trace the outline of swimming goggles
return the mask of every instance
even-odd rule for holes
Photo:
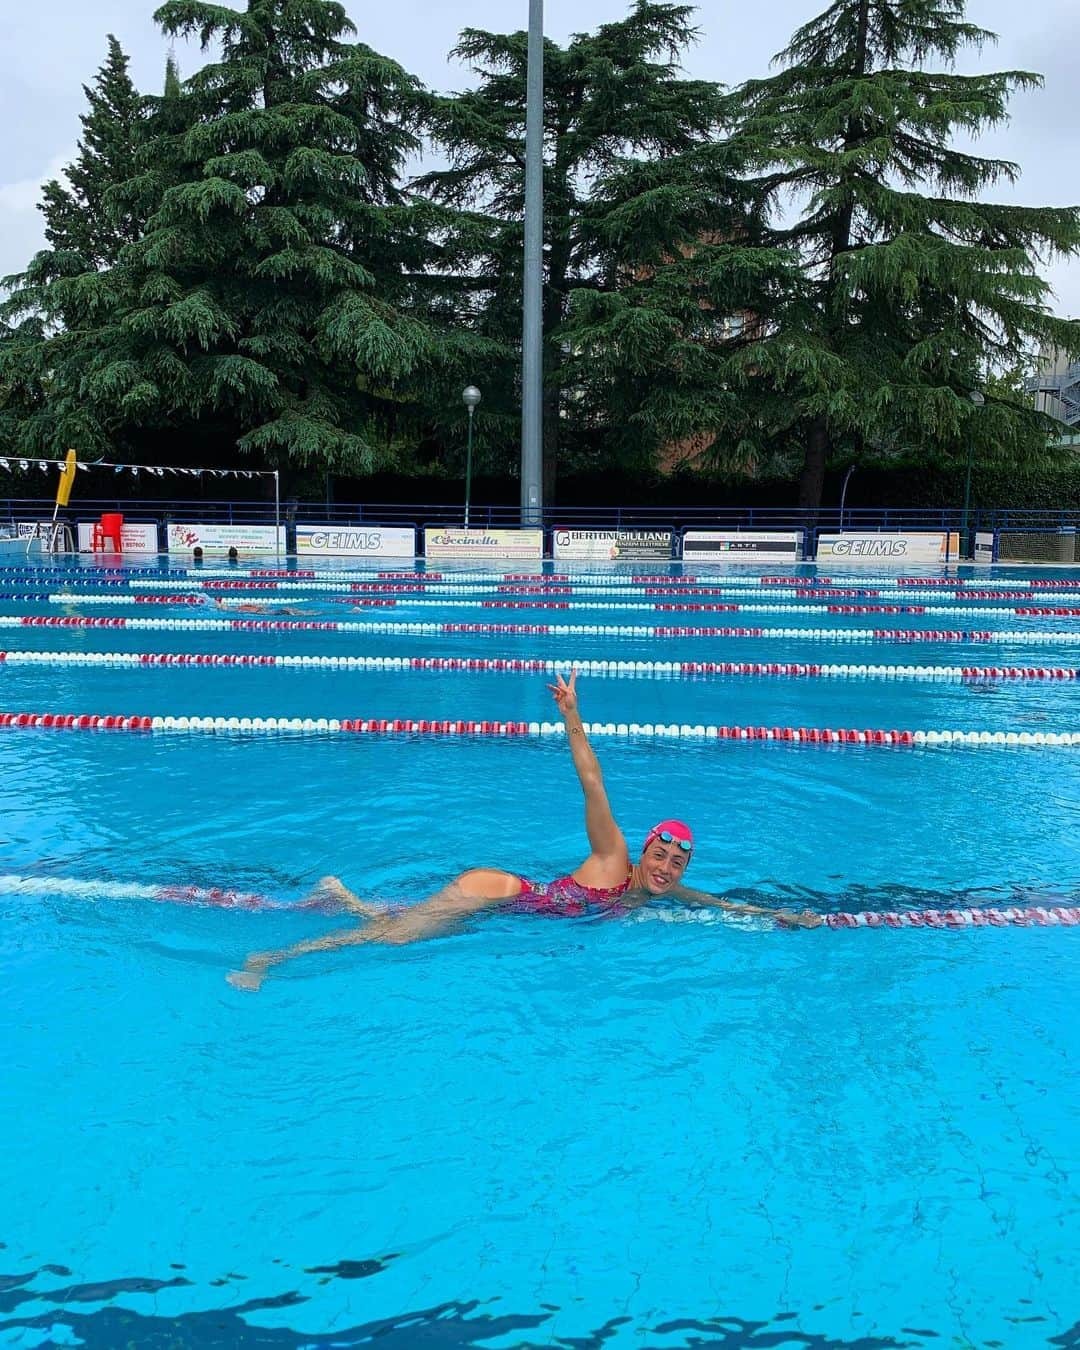
[[[656,833],[653,837],[654,841],[657,840],[665,844],[677,844],[683,852],[688,853],[692,851],[693,845],[691,841],[684,838],[678,838],[669,831],[665,830]]]

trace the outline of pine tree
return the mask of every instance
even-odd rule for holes
[[[53,399],[36,424],[20,429],[23,442],[132,447],[161,458],[235,459],[236,448],[272,463],[329,466],[344,472],[366,469],[393,452],[386,433],[400,415],[396,383],[416,372],[433,341],[429,329],[411,316],[408,268],[416,262],[410,211],[398,183],[403,159],[418,146],[413,127],[421,92],[414,78],[364,45],[345,40],[354,32],[342,6],[329,0],[249,0],[243,12],[193,0],[170,0],[155,15],[167,35],[194,34],[221,54],[180,85],[170,64],[163,97],[147,101],[145,134],[133,176],[111,188],[112,199],[146,223],[140,237],[122,248],[115,265],[96,278],[68,277],[49,286],[50,308],[78,316],[36,354],[53,373]],[[27,305],[36,278],[13,303]]]
[[[600,241],[593,217],[592,189],[597,180],[615,171],[630,156],[661,162],[702,146],[716,128],[723,97],[715,84],[681,78],[677,60],[695,35],[689,5],[637,0],[627,18],[574,37],[566,47],[545,42],[545,274],[543,300],[545,343],[544,454],[545,499],[552,501],[556,462],[583,464],[608,431],[577,391],[567,389],[566,380],[579,378],[564,362],[573,354],[563,327],[574,290],[613,291],[627,279],[612,263],[612,250]],[[453,54],[470,64],[481,80],[474,90],[434,101],[430,118],[433,135],[448,156],[449,168],[424,175],[414,186],[440,204],[461,212],[458,250],[464,265],[443,280],[457,287],[465,320],[488,344],[491,399],[485,390],[484,421],[494,405],[516,444],[521,328],[527,33],[499,34],[467,28]]]
[[[1007,205],[984,199],[994,186],[1017,178],[1017,165],[960,151],[952,142],[956,133],[973,136],[1006,120],[1010,93],[1039,86],[1039,77],[1023,70],[964,76],[951,70],[955,57],[992,41],[993,35],[964,20],[964,0],[838,0],[799,30],[778,58],[782,71],[734,90],[731,104],[762,208],[772,212],[772,244],[797,249],[805,268],[805,289],[794,315],[744,359],[740,390],[763,438],[802,454],[801,503],[819,505],[827,454],[898,451],[960,456],[972,442],[979,457],[1020,457],[1044,451],[1050,422],[987,383],[988,376],[1040,344],[1080,350],[1080,325],[1052,317],[1049,287],[1037,270],[1044,257],[1080,252],[1080,211]],[[988,389],[986,407],[976,408],[968,396],[975,389]]]
[[[54,252],[75,254],[89,270],[114,264],[122,247],[139,236],[140,222],[125,212],[116,212],[109,200],[110,187],[134,175],[143,107],[141,98],[128,73],[128,59],[115,36],[108,35],[108,55],[92,86],[83,86],[89,110],[80,117],[83,129],[76,160],[65,169],[66,185],[53,179],[44,186],[41,208],[46,220],[45,235]]]
[[[585,225],[607,287],[577,290],[560,333],[564,347],[563,370],[581,402],[599,425],[608,450],[620,465],[645,475],[658,469],[709,467],[741,472],[764,469],[762,441],[747,412],[740,388],[743,370],[771,333],[783,329],[802,282],[796,254],[770,244],[766,226],[741,184],[739,159],[729,141],[718,140],[654,161],[625,161],[593,186]]]

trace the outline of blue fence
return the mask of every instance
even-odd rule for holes
[[[786,530],[805,529],[812,532],[946,530],[1051,532],[1080,527],[1080,510],[1035,511],[971,509],[965,522],[961,509],[885,508],[848,508],[824,507],[814,511],[783,507],[665,506],[552,507],[543,512],[543,528],[615,529],[686,528]],[[197,522],[224,524],[274,524],[274,502],[189,499],[129,499],[117,498],[80,499],[65,513],[68,519],[92,520],[107,512],[121,512],[128,521]],[[281,506],[282,524],[391,525],[422,527],[426,525],[462,526],[462,505],[401,503],[334,504],[285,500]],[[50,518],[55,504],[52,499],[0,498],[0,525]],[[469,512],[472,527],[511,528],[521,523],[518,506],[473,506]]]
[[[795,508],[671,507],[558,507],[544,513],[545,556],[556,556],[555,535],[559,530],[658,531],[673,538],[668,556],[683,557],[682,536],[688,531],[746,532],[757,531],[788,535],[793,561],[799,557],[789,539],[797,532],[805,559],[817,558],[822,534],[890,535],[932,532],[947,535],[945,561],[973,557],[981,561],[1013,560],[1075,562],[1080,511],[974,510],[964,515],[957,509],[825,508],[811,512]],[[65,513],[68,523],[90,521],[109,513],[120,513],[128,525],[153,524],[149,539],[165,552],[170,524],[249,527],[274,524],[275,504],[264,501],[85,498]],[[387,527],[453,529],[463,526],[461,506],[379,503],[348,505],[287,501],[281,507],[285,552],[296,552],[298,527],[315,526],[364,533]],[[9,499],[0,502],[0,536],[51,518],[53,503],[46,499]],[[478,507],[470,511],[470,526],[481,531],[514,528],[521,524],[517,507]],[[887,538],[859,542],[859,557],[870,559],[891,551]],[[626,557],[654,556],[648,544],[643,555],[631,550]],[[899,555],[909,546],[896,543]],[[752,561],[749,551],[740,560]]]

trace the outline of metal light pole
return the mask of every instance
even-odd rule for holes
[[[840,532],[843,533],[844,529],[844,515],[846,495],[849,480],[851,476],[855,471],[856,465],[852,464],[847,471],[844,479],[840,501]]]
[[[972,473],[973,467],[973,441],[969,436],[969,444],[966,471],[964,500],[962,520],[962,546],[964,550],[964,556],[973,556],[973,551],[970,545],[969,528],[969,517]],[[976,390],[969,394],[970,401],[977,409],[981,409],[985,403],[985,398],[981,391]]]
[[[521,489],[521,521],[523,525],[541,525],[543,517],[543,420],[542,397],[543,365],[542,275],[543,259],[543,133],[544,93],[543,0],[529,0],[529,19],[526,130],[526,172],[525,176]]]
[[[466,476],[464,525],[467,530],[469,526],[471,487],[473,435],[473,425],[475,409],[481,401],[482,396],[480,390],[476,386],[470,385],[465,388],[462,394],[462,399],[468,410],[468,440]]]

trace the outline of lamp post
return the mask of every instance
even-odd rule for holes
[[[543,419],[542,396],[543,372],[543,238],[544,196],[543,173],[544,101],[544,0],[529,0],[525,173],[522,404],[521,497],[521,525],[543,524]]]
[[[962,519],[962,545],[966,556],[972,556],[969,533],[969,519],[971,484],[973,465],[973,439],[969,436],[969,443],[966,470],[964,501]],[[976,390],[969,393],[969,399],[976,409],[981,409],[985,403],[985,397],[981,391]]]
[[[856,465],[852,464],[847,471],[843,483],[840,501],[840,532],[843,533],[844,529],[844,514],[847,488],[851,475],[855,472]]]
[[[462,393],[462,400],[468,411],[468,440],[466,474],[464,525],[467,530],[469,526],[471,485],[473,435],[473,425],[475,409],[481,401],[482,396],[480,390],[475,385],[468,385]]]

